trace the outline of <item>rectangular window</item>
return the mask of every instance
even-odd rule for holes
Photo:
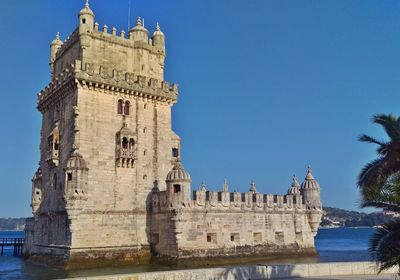
[[[72,173],[67,173],[67,179],[68,181],[72,181]]]
[[[173,186],[174,188],[174,193],[182,192],[181,191],[181,185],[177,184]]]
[[[216,239],[217,236],[216,233],[207,233],[207,242],[212,243],[216,243],[217,239],[216,241],[217,237]]]
[[[238,243],[240,241],[239,234],[240,233],[231,233],[230,240],[231,238],[231,242],[236,242]]]
[[[178,148],[172,148],[172,157],[176,158],[179,157],[179,152]]]
[[[262,241],[262,233],[260,232],[254,232],[253,235],[255,244],[256,243],[261,243]]]

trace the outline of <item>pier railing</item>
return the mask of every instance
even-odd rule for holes
[[[5,249],[9,248],[13,248],[13,256],[22,256],[23,252],[24,238],[0,238],[0,255],[3,256],[5,252]]]

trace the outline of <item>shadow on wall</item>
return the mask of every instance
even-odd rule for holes
[[[149,245],[150,243],[150,248],[152,256],[156,255],[156,253],[152,238],[151,234],[152,232],[152,196],[153,192],[157,192],[160,191],[159,188],[159,183],[156,179],[153,183],[153,187],[151,192],[147,195],[146,200],[146,232],[148,243]]]
[[[276,265],[272,266],[258,265],[257,266],[241,267],[235,267],[227,268],[224,272],[221,278],[229,280],[238,279],[249,279],[253,280],[262,279],[284,279],[287,277],[293,277],[292,273],[295,265]]]

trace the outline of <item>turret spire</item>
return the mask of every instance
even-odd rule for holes
[[[310,180],[314,179],[313,175],[312,174],[312,170],[310,164],[307,168],[307,170],[306,179]]]
[[[223,188],[223,192],[228,192],[228,186],[227,179],[224,179]]]
[[[141,17],[138,17],[136,21],[136,26],[142,26],[142,24]]]
[[[256,189],[256,185],[253,179],[251,182],[249,191],[252,192],[256,193],[254,192],[258,191]]]
[[[292,187],[298,187],[296,188],[300,187],[300,185],[298,181],[298,179],[296,175],[294,175],[293,178]]]

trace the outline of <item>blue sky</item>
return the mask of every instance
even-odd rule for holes
[[[167,38],[167,56],[166,79],[180,84],[180,99],[173,111],[173,128],[182,137],[182,159],[193,180],[192,188],[196,188],[204,179],[209,189],[219,189],[226,177],[231,188],[246,192],[251,180],[255,180],[259,192],[284,194],[291,183],[292,174],[296,174],[303,180],[307,164],[311,164],[315,175],[321,186],[324,205],[357,210],[359,198],[355,183],[360,168],[375,156],[374,147],[357,142],[358,134],[365,133],[381,138],[385,136],[381,128],[371,125],[371,115],[378,113],[399,113],[400,99],[400,1],[343,0],[339,1],[194,0],[188,1],[132,0],[132,23],[137,16],[144,16],[146,26],[152,33],[158,20]],[[31,179],[39,160],[40,113],[36,110],[36,94],[49,83],[49,45],[58,30],[63,40],[77,26],[77,14],[85,2],[76,0],[3,0],[1,4],[0,77],[2,83],[0,112],[2,159],[0,163],[0,217],[30,216]],[[118,30],[127,29],[128,0],[109,1],[91,0],[91,6],[100,25],[116,26]]]

